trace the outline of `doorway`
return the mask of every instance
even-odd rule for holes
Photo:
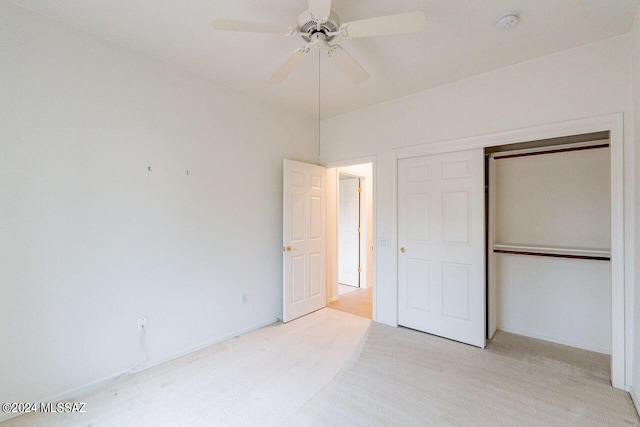
[[[360,238],[361,230],[361,178],[344,172],[339,172],[338,183],[338,272],[339,294],[344,294],[354,290],[348,288],[360,288],[361,267],[360,263],[361,243]]]
[[[363,317],[373,318],[373,163],[360,163],[330,168],[327,173],[328,193],[327,237],[327,295],[328,307]]]

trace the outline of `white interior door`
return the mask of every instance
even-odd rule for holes
[[[360,179],[351,177],[347,178],[340,177],[339,182],[339,221],[338,225],[339,231],[339,283],[352,286],[360,286]]]
[[[326,168],[320,166],[289,160],[284,160],[284,213],[283,248],[284,258],[283,321],[287,322],[326,306],[325,265],[326,235]]]
[[[398,236],[399,324],[415,329],[481,347],[485,347],[485,309],[484,208],[484,155],[482,149],[463,151],[398,160]]]

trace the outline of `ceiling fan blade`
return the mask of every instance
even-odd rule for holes
[[[417,11],[406,13],[379,17],[349,22],[342,25],[341,27],[344,31],[346,37],[352,38],[356,38],[385,35],[402,34],[416,33],[422,31],[426,25],[426,17],[423,11]]]
[[[309,50],[305,48],[300,48],[292,53],[281,65],[276,71],[268,80],[268,84],[273,85],[281,84],[294,70],[302,60],[307,54]]]
[[[364,83],[370,76],[368,72],[349,54],[339,45],[331,45],[327,52],[330,58],[354,84]]]
[[[320,20],[326,20],[329,18],[331,11],[331,6],[332,0],[308,0],[309,9],[314,17]]]
[[[276,24],[263,23],[218,18],[215,18],[211,24],[214,29],[228,31],[235,31],[248,32],[263,33],[283,35],[287,35],[291,34],[291,29],[287,26]]]

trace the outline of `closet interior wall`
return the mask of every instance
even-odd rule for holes
[[[610,203],[610,157],[607,135],[591,135],[591,141],[586,142],[569,138],[562,141],[551,141],[554,147],[535,148],[535,143],[501,147],[488,154],[488,221],[487,248],[489,308],[488,337],[492,336],[496,329],[604,353],[611,354],[611,264],[609,258],[611,236]]]

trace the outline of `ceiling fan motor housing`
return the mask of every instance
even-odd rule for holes
[[[331,41],[336,35],[327,35],[329,33],[337,32],[340,26],[339,16],[332,10],[328,19],[328,20],[320,22],[320,28],[318,31],[318,20],[312,15],[309,9],[298,16],[298,26],[299,32],[304,33],[301,38],[310,43],[314,34],[320,32],[326,35],[326,41]]]

